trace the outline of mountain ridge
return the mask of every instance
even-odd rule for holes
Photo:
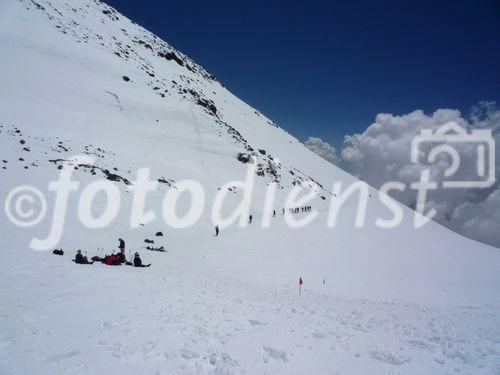
[[[3,249],[0,253],[0,373],[166,373],[170,374],[309,373],[329,374],[333,372],[385,374],[392,371],[415,373],[471,372],[488,375],[498,370],[500,257],[496,249],[465,239],[432,222],[416,231],[412,211],[398,204],[405,216],[399,228],[381,229],[374,224],[378,218],[389,220],[392,212],[379,199],[379,192],[371,188],[347,198],[334,229],[326,226],[334,197],[333,184],[342,182],[343,189],[359,181],[316,155],[274,123],[233,95],[207,73],[178,52],[145,36],[143,29],[101,3],[91,0],[9,0],[0,21],[0,67],[4,78],[0,90],[0,197],[4,202],[15,187],[30,185],[45,194],[48,214],[36,227],[20,228],[1,211],[0,224]],[[69,194],[63,234],[57,246],[65,249],[64,257],[29,250],[30,238],[44,239],[51,230],[55,193],[47,189],[50,183],[57,180],[65,163],[77,154],[93,158],[95,162],[72,165],[72,179],[80,188]],[[187,180],[196,180],[206,191],[199,221],[185,230],[167,225],[161,211],[165,197]],[[120,198],[119,211],[111,224],[100,229],[83,226],[78,210],[84,190],[103,179]],[[251,159],[255,159],[255,185],[251,207],[253,223],[222,228],[219,238],[214,236],[214,223],[210,211],[218,194],[227,194],[219,213],[229,215],[240,203],[245,192],[233,183],[245,180]],[[319,214],[312,223],[300,229],[290,228],[283,213],[290,192],[310,181],[319,191],[309,204]],[[126,240],[127,256],[138,250],[149,269],[100,265],[82,266],[70,261],[78,248],[89,256],[116,253],[118,237]],[[144,167],[158,188],[149,194],[144,207],[158,217],[133,229],[130,224],[135,182]],[[273,208],[278,212],[264,229],[266,193],[273,181],[277,187]],[[106,195],[95,195],[91,212],[98,217],[108,206]],[[369,208],[363,228],[355,227],[359,201],[366,201]],[[189,197],[178,197],[177,212],[187,213],[192,203]],[[166,252],[150,252],[150,247],[164,246]],[[301,212],[292,216],[299,221],[308,215]],[[305,282],[299,296],[299,278]]]

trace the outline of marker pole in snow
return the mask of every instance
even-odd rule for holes
[[[303,283],[303,281],[301,277],[299,277],[299,296],[301,296],[301,292]]]

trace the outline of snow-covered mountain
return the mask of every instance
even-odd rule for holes
[[[214,374],[451,373],[500,374],[500,253],[495,249],[463,238],[434,223],[415,230],[412,211],[401,206],[406,220],[395,229],[381,229],[374,224],[377,218],[389,219],[392,213],[372,188],[368,196],[367,226],[354,227],[360,197],[354,193],[342,208],[336,228],[327,228],[329,206],[336,199],[333,183],[353,184],[356,179],[312,153],[290,134],[226,90],[211,74],[186,56],[102,2],[87,0],[4,0],[0,17],[0,197],[3,203],[15,187],[29,184],[48,194],[48,216],[33,228],[20,228],[0,213],[1,242],[0,263],[0,374],[92,374],[111,373],[182,374],[205,373]],[[50,230],[55,195],[48,191],[49,182],[57,180],[64,161],[81,154],[95,158],[95,165],[76,165],[72,176],[82,187],[105,177],[121,191],[121,207],[115,222],[103,229],[88,229],[81,224],[77,212],[79,192],[70,193],[61,246],[66,252],[64,257],[28,250],[32,237],[44,239]],[[161,208],[165,193],[187,178],[200,182],[206,193],[205,209],[196,225],[186,229],[170,229],[161,218],[136,229],[130,229],[131,191],[138,170],[147,167],[160,188],[148,196],[147,209]],[[250,156],[256,160],[255,183],[251,210],[255,223],[243,228],[236,225],[223,229],[220,237],[214,237],[210,205],[222,188],[230,191],[223,213],[238,205],[244,192],[226,183],[245,178]],[[301,229],[290,229],[281,213],[290,190],[309,181],[319,190],[311,206],[320,213],[312,223]],[[144,261],[153,264],[149,269],[96,265],[80,266],[70,262],[77,248],[92,254],[116,250],[119,237],[126,239],[127,250],[139,250]],[[278,184],[274,206],[278,213],[268,229],[261,226],[266,190],[272,181]],[[147,252],[145,239],[168,249],[168,253]],[[104,209],[107,199],[98,195],[94,206],[96,215]],[[179,200],[179,211],[188,210],[188,198]],[[304,280],[302,295],[298,293],[299,276]]]

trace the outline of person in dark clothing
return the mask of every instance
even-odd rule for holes
[[[123,248],[120,252],[120,253],[117,254],[118,260],[120,264],[126,263],[126,258],[125,251]]]
[[[249,217],[249,223],[251,224],[253,220],[253,216],[251,214]]]
[[[219,232],[220,230],[218,225],[216,225],[215,228],[215,236],[219,236]]]
[[[152,264],[144,265],[142,263],[142,261],[140,257],[138,252],[136,252],[134,256],[134,267],[150,267],[151,265]]]
[[[276,210],[273,210],[273,217],[277,216],[276,215]]]
[[[82,255],[81,250],[78,250],[74,260],[75,263],[80,264],[93,264],[94,262],[95,261],[89,262],[87,258],[87,257]]]
[[[119,238],[119,248],[120,252],[117,254],[118,260],[119,264],[126,263],[125,246],[125,242],[123,239]]]

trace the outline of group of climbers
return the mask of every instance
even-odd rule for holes
[[[114,266],[123,264],[132,265],[135,267],[148,267],[152,264],[143,265],[139,253],[135,251],[133,262],[129,262],[126,260],[125,249],[125,241],[119,237],[119,245],[118,247],[120,251],[116,254],[107,255],[102,258],[95,256],[89,261],[86,256],[82,255],[81,250],[78,250],[74,260],[75,263],[80,264],[92,264],[97,261],[107,265]],[[307,212],[311,210],[311,206],[289,208],[287,212],[292,213]],[[220,233],[219,225],[215,225],[215,236],[218,237]],[[248,221],[250,225],[253,221],[253,215],[250,213]],[[63,255],[62,250],[55,250],[53,254]],[[273,217],[276,217],[276,210],[273,210]],[[282,210],[283,216],[285,213],[285,207]],[[162,247],[160,251],[165,251]]]
[[[299,207],[289,208],[288,211],[289,213],[294,214],[294,213],[307,212],[311,211],[312,207],[310,206],[302,206],[304,207]],[[285,213],[285,209],[283,209],[283,216]]]
[[[101,258],[99,256],[95,256],[89,261],[87,257],[82,254],[81,250],[78,250],[74,260],[75,264],[86,264],[90,265],[97,261],[110,266],[118,266],[123,264],[132,266],[137,267],[150,267],[152,264],[144,265],[138,252],[135,252],[134,257],[132,262],[128,262],[126,258],[125,251],[125,241],[120,238],[119,241],[119,251],[117,254],[113,253],[110,255],[106,255]]]
[[[301,207],[297,207],[285,209],[285,208],[282,209],[282,213],[284,216],[287,210],[291,214],[303,212],[308,212],[312,210],[312,206],[305,206]],[[218,237],[220,233],[220,229],[218,225],[215,225],[215,236]],[[248,222],[250,225],[253,221],[253,216],[254,215],[250,214],[248,220]],[[273,210],[273,217],[276,217],[276,210]]]

